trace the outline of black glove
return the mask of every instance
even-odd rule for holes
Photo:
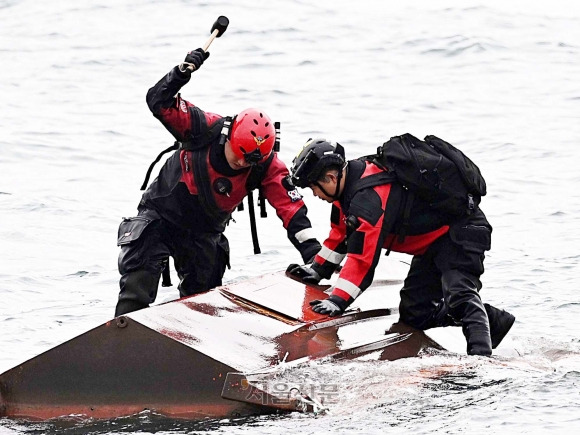
[[[314,270],[308,266],[303,266],[296,264],[290,264],[287,269],[286,272],[290,275],[295,277],[306,283],[313,284],[318,284],[321,279],[322,279],[320,275]]]
[[[191,72],[198,70],[207,58],[209,57],[210,53],[204,51],[200,48],[189,52],[186,56],[183,63],[179,64],[179,68],[182,73],[191,74]]]
[[[337,297],[331,296],[327,299],[323,300],[314,300],[310,302],[313,311],[322,314],[327,314],[332,317],[337,316],[343,313],[346,307],[343,307],[346,303],[341,303],[337,299]]]

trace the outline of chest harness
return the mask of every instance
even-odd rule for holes
[[[232,188],[232,183],[228,178],[222,177],[218,178],[211,184],[206,162],[206,156],[210,146],[217,140],[217,145],[222,148],[231,135],[231,127],[236,117],[224,117],[215,122],[212,126],[208,128],[204,113],[198,107],[191,107],[192,115],[192,131],[198,132],[191,135],[188,140],[178,141],[161,152],[150,165],[140,190],[145,190],[147,186],[154,167],[164,155],[170,152],[180,150],[192,152],[191,168],[193,172],[195,185],[198,189],[198,197],[206,212],[214,219],[227,219],[230,215],[217,207],[212,191],[222,195],[228,195]],[[274,157],[274,153],[280,151],[280,122],[275,122],[276,139],[273,149],[269,157],[263,162],[259,163],[251,161],[250,173],[246,181],[246,189],[248,193],[248,207],[253,245],[255,254],[261,253],[258,239],[254,206],[253,190],[259,189],[258,204],[260,208],[260,214],[262,218],[267,217],[266,200],[260,185],[266,172]],[[243,201],[238,206],[239,211],[243,210]]]

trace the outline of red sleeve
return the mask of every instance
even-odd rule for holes
[[[163,124],[174,136],[178,140],[184,140],[198,132],[193,130],[196,128],[195,116],[193,111],[194,105],[188,101],[184,99],[178,94],[175,98],[175,105],[165,108],[161,108],[156,116]],[[209,112],[204,112],[206,125],[209,127],[222,117],[220,115]]]
[[[345,263],[336,282],[332,295],[339,297],[350,304],[355,299],[371,284],[376,266],[378,263],[386,234],[383,227],[384,212],[377,221],[372,223],[363,218],[359,217],[360,226],[348,237],[348,250]],[[392,184],[385,184],[373,188],[381,200],[381,210],[385,210]]]
[[[179,94],[175,98],[175,104],[169,107],[160,109],[156,116],[163,124],[174,136],[178,140],[183,140],[191,135],[192,121],[192,114],[189,108],[194,106],[193,104],[181,98]]]
[[[329,235],[323,244],[321,249],[314,259],[313,268],[322,276],[328,279],[341,263],[346,255],[346,230],[345,217],[339,203],[335,202],[332,206],[331,217],[331,229]]]

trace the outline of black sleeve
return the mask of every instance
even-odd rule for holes
[[[167,108],[172,106],[175,101],[175,96],[184,85],[190,80],[190,76],[184,74],[179,70],[178,66],[176,66],[152,87],[147,93],[146,100],[149,108],[153,114],[158,115],[162,108]]]
[[[320,251],[321,246],[317,239],[315,238],[312,230],[310,221],[307,216],[307,210],[306,206],[303,206],[294,214],[289,223],[287,230],[288,237],[292,244],[300,253],[305,264],[312,262],[313,258]],[[301,241],[296,238],[302,234],[308,231],[307,239]]]

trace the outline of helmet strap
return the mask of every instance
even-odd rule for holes
[[[334,199],[334,197],[327,192],[317,180],[314,184],[315,185],[327,196]]]
[[[335,191],[334,196],[331,197],[335,200],[338,200],[339,198],[340,190],[340,186],[344,171],[344,167],[341,167],[338,173],[337,178],[337,182]]]
[[[334,194],[329,194],[322,186],[318,181],[314,183],[324,194],[335,201],[339,199],[340,195],[340,184],[344,173],[344,169],[346,166],[340,168],[337,175],[337,182]]]
[[[257,164],[263,160],[265,156],[262,155],[258,148],[249,153],[244,153],[244,159],[249,165],[253,166]]]

